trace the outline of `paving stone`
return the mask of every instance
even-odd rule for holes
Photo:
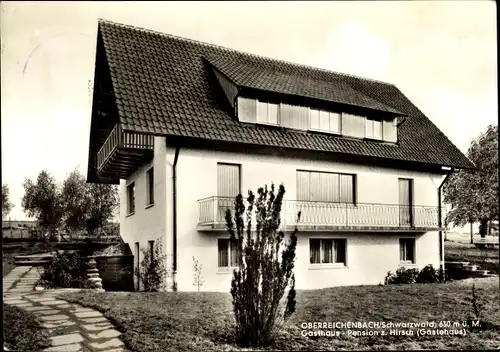
[[[114,338],[110,340],[105,342],[99,343],[93,342],[95,343],[90,343],[90,347],[98,349],[101,349],[113,347],[119,347],[124,345],[122,341],[117,338]]]
[[[45,305],[53,305],[64,304],[68,303],[66,301],[58,300],[47,300],[45,301],[40,301],[40,304]]]
[[[80,344],[76,343],[74,344],[70,344],[58,346],[54,346],[46,349],[42,351],[53,352],[73,352],[82,351],[82,347]]]
[[[45,316],[42,316],[40,319],[44,321],[50,321],[63,320],[67,320],[71,319],[67,316],[65,315],[49,315]]]
[[[86,318],[80,319],[84,322],[89,323],[93,323],[106,322],[108,321],[107,318],[103,317],[98,317],[94,318]]]
[[[57,308],[67,309],[71,307],[71,305],[66,303],[64,304],[57,305]]]
[[[75,326],[76,324],[76,322],[68,320],[57,320],[59,321],[54,321],[46,322],[42,323],[41,326],[47,329],[55,329],[63,327],[71,326]]]
[[[25,310],[30,311],[45,311],[50,310],[52,311],[51,307],[43,306],[31,306],[33,307],[28,307],[24,308]]]
[[[113,338],[118,337],[122,334],[120,332],[114,329],[108,329],[96,334],[88,334],[89,338],[93,339],[108,338]]]
[[[32,288],[13,288],[9,290],[12,292],[28,292],[32,290]]]
[[[30,303],[25,303],[21,304],[15,304],[15,306],[25,309],[23,308],[32,307],[34,306]]]
[[[101,313],[97,311],[88,311],[90,312],[85,312],[75,313],[75,316],[79,318],[97,317],[103,316],[102,313]]]
[[[15,299],[4,299],[4,303],[11,304],[15,304],[13,305],[18,304],[27,303],[27,301]]]
[[[76,344],[83,341],[84,339],[81,334],[77,333],[72,333],[74,334],[70,334],[55,336],[50,338],[53,346],[67,345],[70,344]]]
[[[97,324],[90,324],[82,325],[82,328],[88,331],[95,331],[104,330],[114,327],[109,323],[99,323]]]
[[[42,303],[41,302],[49,301],[53,301],[56,300],[52,297],[46,296],[43,296],[35,298],[29,298],[33,301]]]
[[[56,314],[60,312],[59,310],[51,309],[47,309],[49,310],[37,311],[38,313],[36,314],[43,315],[52,315]]]

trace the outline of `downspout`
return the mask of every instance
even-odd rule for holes
[[[440,264],[440,268],[442,271],[444,276],[445,271],[444,260],[444,251],[443,232],[441,229],[443,225],[442,214],[442,188],[446,182],[453,172],[453,169],[449,169],[451,170],[446,174],[446,176],[438,188],[438,222],[439,232]]]
[[[173,284],[174,290],[176,290],[177,282],[176,284],[177,264],[177,201],[176,203],[177,197],[177,164],[180,147],[176,147],[173,165],[172,174],[173,192],[172,197],[173,195]]]

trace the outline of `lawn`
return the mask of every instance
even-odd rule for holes
[[[500,299],[498,277],[475,280],[484,304],[482,323],[488,322],[489,329],[472,330],[467,327],[465,336],[395,336],[357,337],[342,335],[338,337],[301,337],[301,323],[314,322],[411,322],[440,321],[463,322],[473,313],[472,306],[468,300],[471,296],[472,280],[468,280],[439,284],[339,287],[321,290],[297,291],[297,311],[281,332],[273,345],[268,349],[295,350],[310,350],[437,349],[491,349],[500,347]],[[123,333],[123,339],[129,349],[142,352],[153,351],[173,351],[236,350],[230,328],[233,322],[231,298],[227,293],[100,293],[88,292],[61,294],[64,299],[97,309],[114,322]]]
[[[48,337],[48,332],[42,328],[33,313],[25,311],[18,307],[12,306],[7,304],[3,304],[3,314],[4,338],[7,348],[12,351],[39,351],[50,346],[50,341]]]

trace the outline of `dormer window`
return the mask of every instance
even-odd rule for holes
[[[326,111],[324,110],[310,109],[310,129],[312,130],[324,132],[339,133],[341,132],[341,115],[338,113]]]
[[[373,119],[368,117],[366,119],[366,127],[365,136],[366,138],[382,140],[383,132],[382,121]]]
[[[279,105],[265,102],[257,101],[257,122],[265,124],[278,125],[278,119]]]

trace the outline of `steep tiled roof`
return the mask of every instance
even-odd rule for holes
[[[170,135],[262,145],[359,155],[466,168],[474,167],[469,160],[449,141],[447,137],[392,84],[351,76],[263,57],[165,34],[100,20],[99,26],[110,71],[120,120],[124,129],[163,135]],[[399,127],[398,144],[381,143],[282,129],[274,129],[256,125],[242,124],[228,114],[222,100],[217,98],[203,59],[205,58],[237,84],[242,86],[356,105],[368,108],[407,115],[405,122]]]

